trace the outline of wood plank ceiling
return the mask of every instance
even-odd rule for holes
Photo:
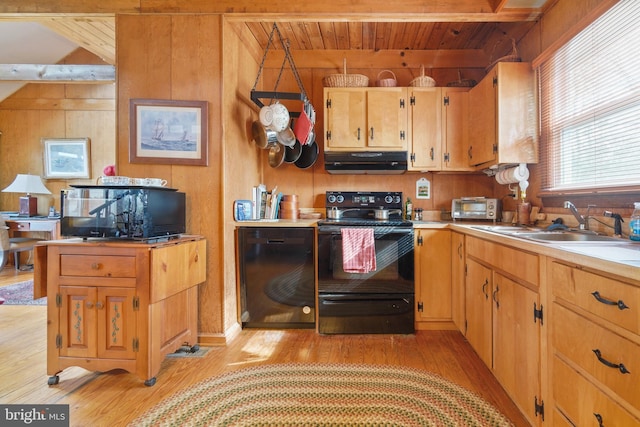
[[[520,40],[534,24],[547,0],[492,0],[494,13],[483,14],[473,13],[466,14],[442,13],[417,17],[413,20],[405,15],[400,17],[389,15],[364,14],[350,18],[341,15],[333,21],[325,15],[320,19],[312,15],[287,18],[286,14],[251,14],[237,13],[229,15],[231,20],[246,26],[248,31],[255,39],[259,47],[265,49],[273,25],[275,21],[284,38],[289,41],[291,50],[370,50],[374,51],[397,50],[433,51],[440,50],[483,50],[487,56],[497,57],[511,53],[511,39]],[[37,22],[49,28],[103,59],[106,63],[114,65],[116,56],[115,35],[115,18],[113,14],[16,14],[0,15],[0,22],[8,20],[19,20]],[[274,49],[282,49],[276,41]],[[446,17],[447,22],[436,20]]]

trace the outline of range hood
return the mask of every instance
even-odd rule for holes
[[[325,170],[331,174],[401,174],[407,171],[407,151],[369,151],[365,152],[360,151],[356,152],[325,152],[324,156]]]

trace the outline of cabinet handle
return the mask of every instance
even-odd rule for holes
[[[89,301],[88,300],[85,304],[86,308],[88,309],[92,309],[93,307],[93,303]]]
[[[458,247],[458,254],[460,259],[462,259],[462,243],[460,243]]]
[[[486,289],[488,285],[488,279],[485,279],[485,281],[482,286],[482,291],[485,296],[485,299],[488,299],[488,292],[487,294]]]
[[[104,304],[100,301],[96,302],[96,308],[98,309],[102,309],[104,308]]]
[[[374,129],[372,126],[370,129],[370,139],[373,140],[374,138]]]
[[[92,263],[91,266],[92,269],[97,270],[101,268],[101,264],[99,263]]]
[[[497,285],[496,288],[493,293],[492,296],[493,299],[496,304],[496,308],[499,308],[499,301],[497,300],[496,296],[499,290],[499,288]]]
[[[597,301],[604,304],[609,305],[616,306],[621,310],[628,309],[629,307],[621,300],[615,301],[611,300],[601,297],[600,293],[598,291],[594,291],[592,294]]]
[[[472,146],[470,146],[468,150],[468,158],[471,159],[472,159]]]
[[[357,139],[360,140],[361,138],[361,130],[358,126],[357,133]]]
[[[430,158],[433,162],[434,158],[434,149],[435,148],[431,147],[430,152]]]
[[[621,370],[619,371],[623,374],[629,374],[631,373],[627,369],[622,363],[618,364],[613,363],[603,358],[599,349],[595,349],[593,350],[592,350],[595,354],[599,362],[600,362],[606,366],[616,369]]]
[[[594,415],[596,419],[598,422],[599,427],[603,427],[604,426],[603,421],[603,419],[601,415],[597,413],[594,413]]]

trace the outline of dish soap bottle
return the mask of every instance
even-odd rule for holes
[[[634,241],[640,241],[640,202],[634,202],[634,210],[631,216],[630,221],[630,234],[629,238]]]
[[[412,209],[412,203],[410,198],[407,198],[405,205],[405,219],[407,220],[411,220],[413,207]],[[640,216],[639,218],[640,221]],[[640,228],[640,223],[639,226]],[[639,214],[640,215],[640,211]]]

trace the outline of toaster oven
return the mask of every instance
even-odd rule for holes
[[[174,189],[163,187],[125,186],[88,186],[72,186],[61,191],[61,235],[71,237],[127,239],[132,240],[155,240],[179,235],[185,232],[185,194]]]
[[[500,201],[494,198],[476,197],[465,197],[457,199],[453,199],[451,213],[453,220],[488,220],[497,221],[500,217]]]

